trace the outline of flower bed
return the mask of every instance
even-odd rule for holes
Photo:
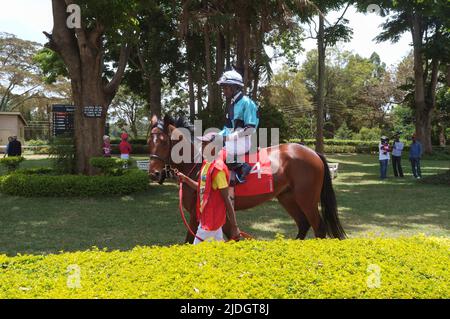
[[[271,241],[247,241],[236,243],[205,243],[197,246],[183,245],[168,247],[137,247],[130,251],[122,252],[118,251],[108,252],[95,249],[90,251],[41,256],[26,255],[14,257],[0,256],[0,298],[450,298],[450,262],[450,239],[419,237],[386,239],[312,240],[301,241],[278,239]]]

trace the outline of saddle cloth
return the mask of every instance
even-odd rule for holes
[[[240,157],[240,161],[243,162],[243,160],[252,166],[252,169],[250,173],[246,178],[246,182],[242,184],[237,184],[234,188],[234,195],[239,197],[244,196],[254,196],[273,192],[273,177],[270,159],[265,148],[262,148],[255,154],[246,154]],[[226,154],[224,150],[222,155],[224,160],[226,159]]]

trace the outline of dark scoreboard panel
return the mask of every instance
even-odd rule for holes
[[[56,136],[68,133],[71,134],[74,130],[74,117],[75,107],[72,105],[52,105],[52,136]]]

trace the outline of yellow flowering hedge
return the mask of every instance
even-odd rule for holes
[[[247,241],[235,243],[205,243],[197,246],[183,245],[168,247],[137,247],[127,252],[115,251],[110,252],[94,249],[89,251],[41,256],[28,255],[12,257],[0,255],[0,298],[450,298],[450,239],[418,237],[386,239],[311,240],[301,241],[278,239],[271,241]]]

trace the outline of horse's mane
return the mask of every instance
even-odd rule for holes
[[[173,125],[177,128],[183,128],[188,129],[193,135],[194,131],[194,125],[189,122],[185,117],[181,116],[177,118],[174,118],[170,116],[168,116],[168,120],[171,125]]]

